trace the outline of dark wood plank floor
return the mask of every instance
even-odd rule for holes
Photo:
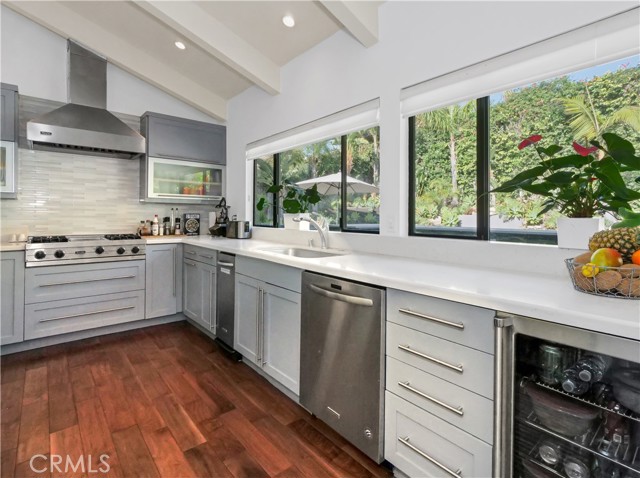
[[[386,468],[378,466],[321,422],[315,419],[244,364],[230,361],[210,339],[186,323],[176,323],[71,343],[3,357],[1,361],[1,477],[10,477],[157,477],[304,478],[339,477],[387,477],[392,475]],[[85,469],[63,469],[37,473],[31,470],[30,458],[36,455],[70,457],[74,465],[84,456]],[[108,455],[109,473],[104,473],[100,455]],[[43,469],[47,463],[44,458],[37,458],[35,469]]]

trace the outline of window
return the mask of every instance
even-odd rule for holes
[[[254,160],[254,225],[281,228],[283,224],[282,214],[273,214],[274,210],[281,211],[281,199],[265,193],[272,184],[293,183],[306,190],[315,184],[322,198],[320,202],[313,206],[313,210],[327,219],[332,230],[355,232],[379,232],[379,154],[380,142],[379,127],[376,126],[294,148]],[[271,206],[268,210],[258,211],[255,205],[263,196]]]
[[[516,242],[556,244],[556,223],[559,213],[553,210],[538,216],[543,201],[537,196],[521,192],[493,194],[489,191],[529,167],[536,150],[529,148],[519,151],[516,147],[522,139],[534,134],[542,135],[544,145],[559,144],[568,152],[574,140],[582,144],[595,139],[601,141],[602,132],[614,132],[629,140],[640,152],[640,73],[639,58],[634,56],[571,73],[566,75],[489,95],[472,101],[442,107],[409,117],[410,171],[410,234],[446,236]],[[630,189],[639,189],[633,174],[625,178]]]

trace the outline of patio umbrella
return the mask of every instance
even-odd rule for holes
[[[306,189],[316,185],[319,194],[326,195],[338,194],[341,186],[341,173],[335,173],[324,176],[297,182],[296,185]],[[380,189],[376,186],[349,176],[347,176],[347,182],[348,192],[355,193],[378,193]]]

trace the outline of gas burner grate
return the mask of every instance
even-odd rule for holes
[[[140,236],[136,234],[109,234],[104,236],[106,240],[136,240],[141,239],[141,236]]]
[[[68,238],[65,236],[32,236],[28,238],[28,243],[54,243],[69,242]]]

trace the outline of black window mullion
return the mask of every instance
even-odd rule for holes
[[[340,228],[341,232],[347,230],[347,146],[347,136],[342,134],[341,139],[341,186],[340,195],[341,199],[340,204]]]
[[[490,170],[490,108],[489,97],[484,97],[477,100],[477,143],[476,147],[477,153],[477,168],[476,172],[477,176],[476,180],[477,184],[477,238],[481,240],[489,240],[490,214],[489,208],[490,202],[489,192],[490,186],[489,180]]]
[[[279,227],[280,208],[279,210],[280,194],[273,194],[272,202],[273,214],[272,221],[274,229]],[[273,169],[273,176],[275,185],[280,184],[280,153],[274,154]]]
[[[408,234],[411,236],[416,235],[415,224],[416,205],[415,196],[416,187],[415,164],[416,159],[415,154],[415,116],[413,116],[408,118],[408,156],[409,160],[408,171],[409,176],[408,209],[408,219],[409,229]]]

